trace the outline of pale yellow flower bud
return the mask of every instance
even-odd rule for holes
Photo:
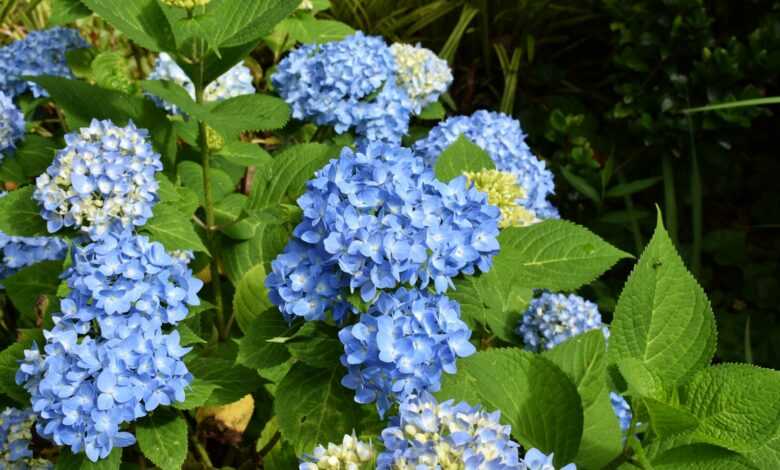
[[[469,183],[474,185],[476,189],[487,194],[489,203],[498,207],[501,212],[500,227],[504,228],[512,226],[526,226],[539,222],[535,214],[517,202],[525,198],[526,194],[522,187],[517,183],[517,177],[511,173],[494,170],[482,170],[478,172],[465,172],[464,174],[467,178]]]

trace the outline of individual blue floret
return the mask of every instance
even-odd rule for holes
[[[204,91],[204,98],[205,102],[220,101],[239,96],[255,93],[251,70],[240,62],[207,86]],[[154,68],[148,76],[148,80],[163,80],[172,81],[185,89],[194,101],[195,97],[195,87],[192,81],[170,55],[163,52],[156,59]],[[180,110],[175,106],[153,95],[148,96],[159,106],[165,109],[172,114],[180,114]]]
[[[25,121],[24,116],[9,97],[0,90],[0,162],[2,162],[4,156],[8,153],[16,149],[16,144],[25,135]]]
[[[162,170],[161,156],[150,145],[148,130],[136,128],[131,121],[126,127],[118,127],[110,121],[93,120],[90,126],[65,136],[66,147],[58,152],[52,164],[36,181],[37,187],[33,195],[42,207],[42,216],[47,222],[48,231],[53,233],[65,227],[78,228],[93,237],[100,237],[114,226],[119,230],[129,227],[143,225],[152,215],[152,209],[157,200],[158,183],[155,178],[156,173]]]
[[[621,431],[625,434],[629,429],[633,417],[631,408],[627,401],[619,394],[614,392],[610,392],[610,401],[613,409],[620,422]]]
[[[295,246],[290,247],[272,264],[273,272],[266,281],[271,299],[289,319],[299,315],[309,319],[322,319],[326,311],[335,307],[340,314],[343,297],[334,293],[340,289],[359,293],[365,302],[373,300],[381,289],[391,290],[403,285],[426,287],[431,283],[439,294],[452,287],[452,278],[460,274],[470,275],[489,270],[499,247],[497,239],[500,210],[488,203],[486,195],[467,185],[465,176],[446,183],[439,181],[421,159],[413,156],[409,150],[393,145],[375,142],[356,152],[346,147],[339,158],[320,170],[308,184],[306,193],[297,200],[303,211],[303,219],[293,232]],[[328,274],[326,283],[315,282],[320,272]]]
[[[342,329],[338,337],[344,345],[345,354],[340,359],[349,372],[342,380],[342,385],[356,391],[355,401],[362,404],[375,402],[380,415],[384,415],[394,401],[403,401],[407,396],[440,390],[442,372],[452,374],[456,372],[456,358],[472,355],[476,350],[469,340],[472,332],[460,318],[460,305],[444,296],[431,294],[424,291],[401,288],[391,294],[383,293],[367,312],[361,315],[358,323]]]
[[[537,298],[532,300],[516,329],[516,333],[522,337],[525,348],[531,351],[550,349],[572,337],[590,330],[599,328],[603,330],[606,338],[608,331],[603,324],[597,305],[574,294],[567,295],[544,292]]]
[[[127,231],[109,233],[99,240],[75,248],[71,266],[64,276],[70,291],[60,304],[60,312],[53,315],[54,327],[43,332],[46,342],[42,354],[35,345],[26,352],[16,376],[17,383],[24,386],[31,395],[32,408],[38,416],[36,428],[40,435],[60,445],[69,446],[74,454],[83,451],[92,462],[106,457],[114,447],[127,447],[135,442],[135,437],[121,426],[144,416],[158,407],[183,401],[192,377],[181,358],[190,350],[181,346],[179,332],[163,333],[162,326],[176,324],[186,316],[190,307],[199,304],[197,293],[202,284],[181,260],[168,254],[162,245]]]
[[[64,259],[67,249],[67,243],[59,238],[51,237],[28,237],[8,236],[0,231],[0,281],[22,268],[44,261]],[[0,192],[0,199],[8,193]]]
[[[497,170],[516,174],[518,183],[526,193],[526,197],[521,203],[539,219],[559,218],[557,209],[548,201],[548,197],[554,193],[554,184],[553,175],[546,167],[544,162],[533,155],[525,140],[525,136],[518,121],[505,114],[480,110],[469,116],[454,116],[440,123],[432,129],[426,138],[418,141],[412,147],[416,154],[424,158],[432,166],[440,154],[450,145],[462,135],[487,152],[495,164]]]
[[[524,470],[556,470],[553,460],[553,452],[548,455],[533,447],[532,449],[528,450],[522,460],[522,464],[521,468]],[[559,470],[576,470],[576,465],[572,463],[559,468]]]
[[[32,430],[35,420],[35,415],[31,409],[21,410],[9,407],[0,413],[0,469],[7,470],[49,470],[55,468],[52,463],[44,459],[34,457],[31,447]]]
[[[510,438],[511,427],[500,423],[500,411],[489,413],[477,406],[473,407],[464,402],[456,404],[451,400],[439,403],[428,392],[416,397],[411,397],[400,405],[399,415],[391,420],[390,426],[383,430],[381,436],[385,449],[378,457],[377,470],[387,470],[405,468],[427,469],[442,468],[508,470],[522,470],[526,468],[518,455],[519,445]]]
[[[73,78],[66,60],[66,51],[73,49],[89,47],[88,43],[81,37],[77,30],[59,27],[55,27],[45,30],[30,32],[24,39],[18,40],[0,49],[0,91],[13,98],[27,91],[31,91],[34,97],[48,96],[45,90],[35,83],[23,80],[22,76],[50,75]]]

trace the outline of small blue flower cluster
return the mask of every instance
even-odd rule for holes
[[[46,460],[33,457],[33,453],[30,447],[32,436],[32,427],[35,421],[35,416],[31,409],[23,410],[8,407],[0,415],[0,469],[17,470],[49,470],[54,468],[53,464]]]
[[[629,403],[619,394],[614,392],[610,392],[610,401],[613,409],[620,422],[621,432],[626,433],[629,429],[633,416]]]
[[[423,48],[399,45],[393,49],[380,37],[370,36],[358,32],[342,40],[319,45],[305,45],[293,51],[281,61],[272,79],[274,86],[292,108],[293,117],[297,119],[312,119],[317,125],[332,125],[339,134],[353,127],[362,142],[383,141],[398,143],[407,132],[411,115],[419,112],[424,105],[434,101],[448,88],[453,78],[446,63]]]
[[[44,333],[46,343],[43,356],[35,346],[26,352],[15,379],[31,393],[33,409],[39,417],[36,429],[40,435],[52,440],[58,445],[68,445],[74,453],[84,451],[91,461],[107,457],[112,448],[132,445],[136,441],[133,435],[120,429],[121,425],[144,416],[159,406],[184,401],[184,391],[192,378],[181,358],[190,350],[181,346],[178,332],[163,334],[162,325],[174,325],[187,315],[188,307],[199,304],[197,293],[202,285],[181,260],[168,254],[162,245],[128,231],[105,233],[100,239],[75,248],[72,267],[63,275],[71,292],[60,303],[61,312],[53,316],[55,327]]]
[[[394,145],[374,142],[357,152],[345,147],[340,157],[327,165],[308,184],[308,190],[297,202],[303,210],[303,220],[294,230],[295,239],[272,264],[273,271],[266,280],[272,300],[289,319],[299,316],[309,319],[323,319],[325,311],[342,299],[332,294],[347,285],[351,291],[359,291],[362,299],[368,303],[376,297],[378,289],[394,289],[404,284],[424,288],[432,283],[439,294],[452,286],[452,276],[488,271],[499,247],[497,239],[500,213],[497,207],[488,204],[486,195],[466,185],[466,177],[459,177],[447,184],[437,180],[432,170],[408,150]],[[334,315],[338,321],[346,307],[336,307]],[[326,282],[317,282],[322,273],[327,273]],[[312,254],[302,255],[297,252],[315,250]],[[333,274],[337,269],[347,276]]]
[[[386,450],[378,455],[377,470],[389,470],[403,468],[463,468],[467,469],[488,468],[498,470],[523,470],[525,466],[519,456],[519,445],[510,438],[511,427],[499,424],[500,411],[489,413],[464,402],[456,404],[451,400],[439,403],[427,392],[417,397],[412,396],[400,405],[399,415],[391,420],[391,425],[382,431],[381,438]]]
[[[391,294],[383,293],[367,312],[361,315],[359,322],[340,331],[339,337],[346,350],[340,360],[349,372],[341,381],[345,387],[356,391],[355,401],[362,404],[375,402],[380,415],[384,415],[394,401],[403,402],[407,396],[439,390],[442,372],[453,374],[456,370],[456,358],[469,356],[475,352],[475,348],[469,341],[472,332],[460,318],[460,305],[444,296],[430,294],[425,291],[400,288]]]
[[[14,150],[18,141],[24,136],[25,130],[25,123],[24,116],[9,97],[0,90],[0,162],[2,161],[5,154],[10,151]]]
[[[553,458],[553,453],[547,455],[537,449],[533,448],[528,450],[523,458],[523,463],[522,470],[555,470]],[[572,463],[560,468],[559,470],[576,470],[576,465]]]
[[[93,237],[99,237],[111,230],[143,225],[152,215],[152,208],[157,199],[158,184],[154,175],[162,169],[161,156],[153,150],[148,140],[148,130],[136,128],[131,121],[126,127],[118,127],[110,121],[93,120],[89,127],[66,135],[66,147],[58,152],[51,166],[35,180],[37,187],[33,196],[43,207],[42,216],[46,220],[49,232],[55,232],[64,227],[79,228]]]
[[[35,97],[48,96],[45,90],[35,83],[22,80],[22,76],[50,75],[73,78],[66,61],[66,52],[71,49],[90,47],[75,29],[56,27],[47,30],[30,32],[24,39],[16,41],[0,49],[0,91],[12,97],[19,95],[29,90]]]
[[[532,351],[550,349],[574,336],[593,329],[601,328],[608,337],[608,329],[602,325],[602,319],[597,306],[593,303],[573,294],[568,295],[545,292],[531,302],[516,329],[517,334],[521,336],[526,349]]]
[[[225,100],[233,97],[256,93],[253,84],[253,79],[250,69],[243,64],[239,63],[208,85],[204,91],[204,100],[208,102]],[[148,80],[159,80],[172,81],[185,89],[194,100],[195,96],[195,87],[192,81],[170,55],[163,52],[156,59],[154,68],[148,76]],[[172,114],[181,114],[177,107],[153,95],[148,95],[157,105]]]
[[[469,116],[454,116],[442,122],[432,129],[426,138],[416,142],[412,147],[415,152],[431,164],[435,163],[436,158],[461,135],[465,137],[487,152],[496,165],[497,170],[511,173],[517,176],[519,184],[526,193],[526,198],[519,202],[539,219],[559,218],[557,210],[547,199],[554,191],[553,175],[546,167],[544,162],[534,156],[525,141],[525,136],[518,121],[505,114],[480,110]]]

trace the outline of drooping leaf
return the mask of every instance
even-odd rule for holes
[[[714,315],[705,293],[683,264],[662,224],[659,213],[658,224],[654,235],[627,281],[616,306],[609,344],[609,356],[612,363],[631,357],[639,360],[655,371],[664,383],[674,385],[684,381],[711,362],[715,349],[716,335]]]
[[[274,409],[283,438],[292,444],[297,455],[311,451],[318,443],[339,441],[344,435],[359,428],[360,410],[353,400],[353,392],[342,386],[339,382],[346,371],[339,365],[329,369],[315,368],[297,362],[277,386],[275,396]]]
[[[461,175],[465,172],[479,171],[485,169],[495,169],[495,164],[486,152],[463,135],[462,135],[443,151],[436,161],[434,169],[436,177],[442,181],[447,182]]]
[[[546,358],[514,348],[482,351],[458,361],[458,372],[454,375],[444,374],[441,391],[436,394],[440,400],[452,399],[466,401],[472,405],[481,404],[489,411],[501,410],[501,421],[512,425],[512,433],[525,448],[537,448],[546,453],[555,452],[555,461],[559,466],[571,462],[577,454],[583,429],[583,408],[575,385],[563,371]]]
[[[155,412],[139,421],[136,425],[135,433],[139,447],[145,456],[161,470],[180,470],[186,458],[188,446],[187,437],[188,433],[187,424],[183,417],[169,409],[159,408]]]
[[[525,227],[510,227],[503,230],[499,236],[501,249],[494,259],[495,268],[510,277],[504,282],[511,282],[523,286],[556,290],[568,290],[575,289],[590,282],[614,265],[617,261],[630,255],[614,247],[586,229],[573,223],[561,220],[546,220],[540,223]]]

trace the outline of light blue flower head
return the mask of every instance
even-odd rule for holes
[[[456,404],[451,400],[439,403],[427,392],[417,397],[411,397],[400,405],[399,415],[391,420],[391,425],[382,432],[381,436],[385,449],[379,456],[377,462],[377,470],[390,470],[400,468],[460,468],[468,470],[488,469],[495,470],[521,470],[525,469],[518,455],[519,445],[510,438],[511,427],[500,423],[500,412],[487,413],[478,406],[472,407],[464,402]]]
[[[2,162],[4,155],[9,152],[15,150],[17,142],[25,135],[25,121],[24,116],[9,97],[0,90],[0,162]]]
[[[499,209],[487,203],[486,195],[467,185],[465,176],[446,183],[437,180],[429,167],[407,149],[393,145],[375,142],[357,152],[345,147],[340,156],[319,171],[307,186],[307,192],[297,200],[303,211],[303,219],[293,232],[295,241],[272,265],[273,271],[266,282],[272,300],[288,318],[299,316],[309,319],[323,319],[325,311],[334,307],[334,313],[344,314],[343,297],[334,293],[346,287],[367,302],[374,300],[380,289],[392,290],[403,285],[424,288],[431,284],[439,294],[452,287],[452,278],[460,274],[470,275],[489,270],[499,247],[497,240]],[[320,271],[327,274],[322,283],[317,277]]]
[[[548,455],[533,447],[532,449],[528,450],[523,458],[522,463],[520,468],[524,470],[556,470],[553,460],[553,452]],[[576,470],[576,465],[572,463],[559,468],[559,470]]]
[[[20,410],[12,407],[8,407],[0,413],[0,468],[11,470],[49,470],[54,468],[52,462],[39,458],[34,458],[31,446],[32,430],[35,420],[35,416],[31,409]]]
[[[207,102],[220,101],[243,95],[254,94],[255,90],[253,83],[253,79],[250,69],[240,62],[207,86],[204,91],[204,100]],[[195,87],[192,81],[170,55],[163,52],[157,57],[154,68],[148,76],[148,80],[159,80],[172,81],[185,89],[194,101],[195,97]],[[153,95],[148,95],[157,105],[172,114],[181,114],[180,110],[175,106]]]
[[[155,178],[156,173],[162,170],[160,155],[151,147],[148,130],[136,128],[131,121],[126,127],[118,127],[110,121],[93,120],[90,126],[65,136],[66,147],[58,152],[51,166],[35,180],[37,187],[33,195],[42,207],[42,216],[47,222],[48,231],[53,233],[65,227],[73,227],[88,233],[92,237],[100,237],[114,227],[124,228],[143,225],[152,215],[152,209],[157,200],[158,183]]]
[[[522,337],[525,348],[531,351],[550,349],[572,337],[593,329],[601,328],[607,338],[608,330],[602,323],[601,315],[595,304],[574,294],[567,295],[544,292],[537,298],[532,300],[527,310],[523,315],[515,332]]]
[[[340,360],[349,372],[341,381],[345,387],[356,391],[355,401],[362,404],[375,402],[381,416],[396,402],[402,402],[407,396],[419,394],[426,391],[439,391],[442,372],[456,373],[456,358],[472,355],[476,350],[469,340],[471,333],[468,327],[460,318],[460,305],[445,296],[430,294],[425,291],[401,288],[391,294],[383,293],[357,323],[341,330],[339,336],[345,351]]]
[[[480,110],[469,116],[454,116],[442,122],[432,129],[427,137],[416,142],[412,148],[416,153],[432,165],[444,150],[462,135],[487,152],[495,164],[497,170],[516,174],[518,183],[526,193],[526,198],[522,202],[525,208],[531,211],[540,219],[559,218],[557,210],[547,199],[554,191],[553,174],[546,168],[545,163],[533,155],[525,140],[525,136],[518,121],[502,113]]]
[[[30,32],[24,39],[16,41],[0,49],[0,91],[13,98],[27,91],[31,91],[34,97],[48,96],[45,90],[35,83],[22,80],[22,76],[50,75],[73,78],[66,60],[66,51],[73,49],[90,47],[75,29],[56,27],[50,29]]]
[[[332,125],[337,133],[342,133],[354,128],[359,138],[369,141],[381,140],[397,143],[407,132],[413,105],[406,93],[395,81],[395,59],[390,49],[381,37],[365,35],[360,31],[342,40],[319,45],[304,45],[294,50],[280,62],[272,78],[273,84],[279,94],[292,108],[292,114],[295,119],[310,120],[319,125]]]
[[[84,452],[92,462],[106,457],[114,447],[127,447],[135,442],[134,436],[124,430],[123,425],[146,415],[157,407],[183,401],[192,377],[181,358],[190,350],[181,346],[179,332],[163,333],[162,325],[174,325],[185,317],[189,307],[198,304],[197,292],[202,285],[181,260],[168,254],[160,244],[128,232],[111,232],[101,239],[75,249],[71,266],[64,276],[71,292],[60,303],[60,312],[53,316],[55,327],[44,331],[45,345],[42,354],[35,345],[25,352],[15,380],[30,393],[33,409],[38,416],[36,428],[39,434],[61,446],[69,446],[74,453]]]

